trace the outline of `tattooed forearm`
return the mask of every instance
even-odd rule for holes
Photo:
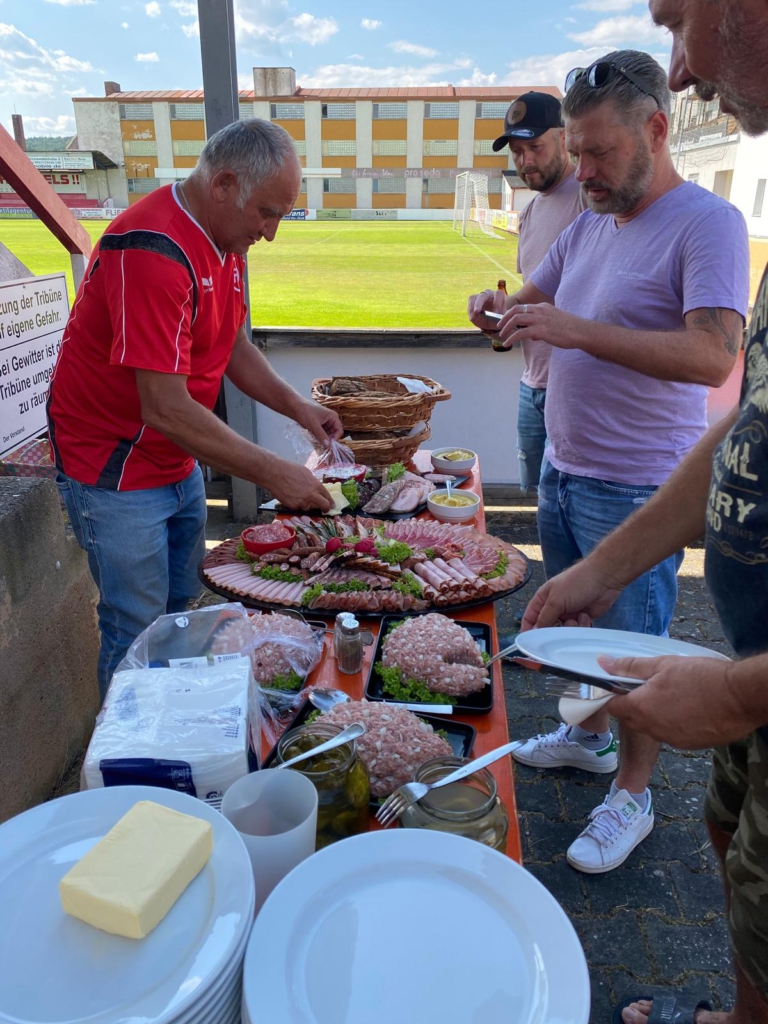
[[[693,320],[693,326],[718,334],[722,338],[725,350],[732,356],[736,356],[740,352],[743,329],[737,326],[730,328],[724,322],[721,309],[709,307],[699,313]]]

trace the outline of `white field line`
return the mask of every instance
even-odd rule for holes
[[[466,242],[475,248],[492,263],[510,277],[514,278],[522,288],[523,281],[520,275],[505,267],[497,261],[468,238],[466,236],[462,236]]]

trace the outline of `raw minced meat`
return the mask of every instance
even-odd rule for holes
[[[378,798],[387,796],[404,783],[412,781],[415,769],[432,757],[451,755],[452,751],[449,743],[435,733],[431,726],[407,710],[378,702],[352,701],[337,705],[322,715],[322,720],[343,728],[355,722],[362,722],[366,727],[366,733],[356,741],[358,754],[369,770],[372,795]]]
[[[214,639],[211,650],[213,654],[240,652],[250,654],[255,681],[268,688],[276,680],[284,680],[293,672],[303,679],[318,663],[322,647],[321,639],[310,626],[298,618],[278,613],[256,613],[249,616],[249,620],[236,619],[227,624]]]
[[[383,645],[382,661],[385,666],[400,668],[404,678],[423,682],[431,691],[456,696],[462,696],[481,691],[489,682],[489,676],[478,647],[468,631],[443,615],[432,613],[407,620],[390,633]]]

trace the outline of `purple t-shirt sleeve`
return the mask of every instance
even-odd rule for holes
[[[558,237],[552,245],[544,259],[530,276],[529,280],[544,294],[554,299],[560,284],[568,246],[577,220],[567,227]]]
[[[725,308],[735,310],[746,319],[749,299],[749,243],[746,223],[742,214],[735,208],[724,204],[718,210],[710,211],[693,226],[683,248],[682,277],[683,313],[699,308]]]

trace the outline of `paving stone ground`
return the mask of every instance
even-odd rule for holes
[[[590,810],[602,801],[610,780],[574,768],[542,772],[516,764],[516,794],[526,867],[549,889],[565,909],[584,945],[592,982],[592,1024],[610,1024],[613,1005],[628,992],[651,993],[670,987],[709,999],[717,1010],[733,1006],[734,985],[718,866],[703,824],[703,803],[710,762],[706,753],[663,749],[651,781],[657,822],[653,831],[622,867],[606,875],[588,876],[571,869],[565,858],[566,849],[584,826]],[[517,500],[514,505],[496,506],[490,499],[487,530],[519,546],[532,561],[533,577],[523,591],[496,605],[500,633],[517,631],[514,619],[544,579],[533,508]],[[703,578],[703,550],[689,548],[679,577],[680,595],[670,635],[729,653],[706,590]],[[543,696],[541,676],[506,664],[503,671],[510,735],[514,740],[549,731],[559,723],[556,700]],[[224,508],[211,509],[208,538],[219,540],[233,535],[244,526],[232,522]]]

